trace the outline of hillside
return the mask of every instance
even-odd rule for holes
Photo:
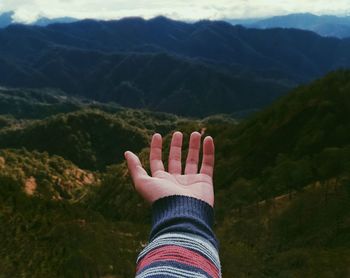
[[[252,203],[296,190],[300,190],[307,185],[316,181],[324,181],[331,177],[344,174],[350,166],[350,149],[349,140],[350,128],[348,120],[350,108],[349,91],[350,71],[341,71],[331,74],[307,86],[300,87],[275,103],[270,107],[238,125],[233,122],[219,121],[180,121],[175,128],[184,132],[186,139],[192,130],[203,131],[215,137],[217,164],[214,178],[216,182],[215,186],[219,200],[217,204],[218,216],[222,217],[227,209]],[[109,194],[104,195],[108,197],[119,194],[118,187],[112,184],[120,184],[126,187],[128,182],[121,173],[126,173],[126,164],[114,168],[116,175],[112,174],[113,182],[105,188],[110,188]],[[170,133],[165,138],[165,151],[170,141]],[[141,154],[147,165],[147,148]]]
[[[188,133],[194,129],[199,130],[205,128],[207,133],[214,135],[217,143],[217,155],[222,164],[217,165],[217,189],[224,188],[227,182],[243,177],[249,180],[260,178],[258,182],[261,186],[271,187],[268,177],[264,182],[263,174],[270,175],[277,171],[279,163],[294,165],[308,165],[308,170],[314,179],[318,179],[316,165],[319,155],[333,155],[327,151],[332,148],[336,156],[347,153],[349,142],[350,126],[347,120],[349,116],[349,71],[337,71],[309,85],[300,87],[288,95],[275,102],[273,105],[237,126],[234,121],[228,122],[219,117],[205,120],[193,120],[183,119],[164,114],[156,114],[149,112],[140,112],[122,109],[114,114],[97,110],[84,109],[76,112],[58,115],[39,121],[29,122],[18,127],[7,127],[1,131],[0,147],[5,148],[14,148],[25,147],[31,150],[47,151],[51,154],[60,155],[72,161],[85,168],[94,169],[103,169],[107,166],[122,161],[122,152],[126,147],[139,152],[149,144],[147,138],[152,132],[159,131],[166,135],[173,130],[180,129]],[[288,189],[282,187],[271,190],[271,194],[276,194]],[[125,144],[130,136],[135,139],[132,144]],[[226,167],[233,169],[228,173],[223,174]],[[62,138],[58,144],[56,138]]]
[[[6,189],[10,189],[22,196],[20,192],[29,196],[33,196],[47,200],[67,200],[75,202],[88,193],[90,186],[96,186],[99,182],[98,177],[91,172],[80,169],[72,163],[58,156],[50,156],[46,153],[40,153],[36,151],[30,152],[22,149],[20,150],[0,150],[0,162],[2,185],[1,189],[5,195],[1,195],[6,201],[6,197],[13,198],[16,196],[7,195]],[[23,166],[20,168],[17,166]]]
[[[130,125],[120,119],[116,118],[97,110],[85,110],[69,114],[60,114],[46,120],[29,123],[20,128],[8,128],[1,130],[0,143],[1,148],[19,148],[24,147],[30,150],[46,151],[51,154],[56,154],[64,157],[87,169],[103,169],[106,165],[119,162],[124,159],[123,154],[125,149],[130,149],[137,152],[147,145],[146,136],[145,132]]]
[[[301,86],[266,109],[239,123],[223,114],[203,119],[187,119],[172,115],[141,110],[123,109],[117,110],[99,109],[97,102],[94,109],[83,106],[72,112],[27,119],[19,124],[20,118],[14,118],[1,128],[0,175],[1,182],[0,215],[3,224],[0,230],[0,267],[7,276],[56,277],[91,276],[132,277],[136,255],[146,241],[150,215],[147,206],[135,193],[121,155],[124,150],[131,149],[139,153],[147,168],[149,138],[154,131],[161,131],[165,138],[165,151],[174,130],[184,131],[186,143],[191,131],[197,130],[213,136],[216,143],[216,163],[215,178],[217,232],[220,242],[224,277],[349,277],[350,223],[349,207],[350,189],[349,175],[350,165],[349,125],[350,97],[350,71],[337,71],[308,85]],[[66,102],[74,101],[67,97]]]
[[[0,114],[4,117],[8,116],[19,120],[22,119],[34,119],[43,118],[60,113],[65,113],[75,111],[84,106],[83,102],[77,99],[71,98],[68,99],[66,95],[62,91],[49,89],[37,90],[39,89],[21,89],[0,87]]]
[[[227,137],[234,138],[227,147],[226,158],[234,154],[239,162],[238,173],[252,177],[260,175],[264,167],[272,166],[279,154],[284,154],[295,160],[307,156],[312,156],[327,148],[337,147],[342,148],[349,144],[350,136],[350,124],[348,120],[350,111],[350,76],[349,71],[338,71],[329,75],[306,86],[301,86],[260,113],[258,113],[248,121],[242,123],[238,129],[221,133],[219,138]]]
[[[329,196],[327,200],[324,199],[324,187],[309,188],[294,195],[292,199],[285,196],[280,196],[258,205],[252,205],[227,212],[224,220],[217,225],[217,233],[221,241],[220,255],[223,268],[223,276],[230,277],[236,276],[241,277],[348,277],[350,273],[348,268],[350,255],[350,227],[349,223],[350,217],[349,209],[350,199],[350,184],[349,179],[334,189],[334,183],[329,190]]]
[[[205,116],[213,114],[261,109],[296,85],[301,84],[322,76],[333,69],[350,67],[350,41],[323,37],[307,31],[275,29],[264,30],[248,29],[218,21],[201,21],[191,24],[160,17],[149,20],[137,18],[128,18],[112,21],[85,20],[67,24],[54,24],[44,27],[20,25],[13,25],[0,30],[0,85],[6,86],[23,87],[58,88],[73,96],[80,96],[100,101],[114,101],[127,107],[142,108],[191,116]]]
[[[0,263],[1,275],[16,277],[20,275],[35,277],[49,276],[54,277],[81,277],[86,275],[95,277],[110,274],[122,275],[122,277],[132,277],[134,268],[134,259],[139,249],[140,233],[145,228],[136,224],[109,222],[105,220],[97,213],[83,206],[84,201],[93,189],[99,186],[99,178],[93,173],[82,170],[63,158],[36,152],[29,152],[22,150],[0,150],[0,157],[0,218],[2,224],[0,228]]]

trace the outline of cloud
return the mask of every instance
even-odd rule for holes
[[[317,14],[333,14],[344,15],[350,13],[350,0],[344,0],[331,1],[327,0],[286,0],[282,1],[268,0],[178,0],[105,0],[103,1],[91,0],[0,0],[0,11],[4,11],[15,10],[15,20],[20,21],[29,22],[34,20],[39,16],[55,17],[66,16],[70,16],[80,18],[97,18],[106,19],[119,18],[129,16],[140,16],[148,18],[158,15],[163,15],[172,17],[178,19],[191,19],[193,20],[207,18],[211,19],[230,18],[247,18],[262,17],[299,12],[311,12]]]

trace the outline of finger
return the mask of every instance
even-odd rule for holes
[[[201,139],[201,134],[197,132],[193,132],[190,137],[189,148],[189,149],[186,161],[185,174],[197,174],[198,172],[198,167],[199,155]]]
[[[150,165],[152,176],[158,171],[164,171],[164,166],[162,160],[162,138],[160,134],[157,133],[153,135],[151,143],[150,156]]]
[[[136,188],[138,187],[139,182],[142,178],[149,177],[147,173],[143,167],[138,157],[133,153],[129,151],[126,151],[124,155],[127,161],[128,168]]]
[[[181,174],[182,170],[181,161],[181,153],[183,136],[181,132],[175,132],[172,137],[169,155],[168,169],[169,173],[174,174]]]
[[[213,138],[209,136],[208,136],[204,139],[203,146],[203,156],[202,163],[200,171],[201,174],[205,174],[210,176],[212,177],[213,176],[214,162],[214,155],[215,149],[214,145]]]

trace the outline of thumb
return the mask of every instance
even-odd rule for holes
[[[129,151],[126,151],[124,154],[128,166],[129,172],[131,176],[136,189],[137,189],[141,179],[149,177],[149,176],[143,167],[137,155]]]

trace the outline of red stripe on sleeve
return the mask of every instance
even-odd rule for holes
[[[183,247],[172,245],[163,246],[149,252],[139,263],[137,267],[137,272],[138,272],[148,265],[155,262],[164,261],[172,261],[176,262],[201,269],[207,273],[211,276],[215,278],[219,278],[219,271],[217,268],[210,260],[196,252]]]

